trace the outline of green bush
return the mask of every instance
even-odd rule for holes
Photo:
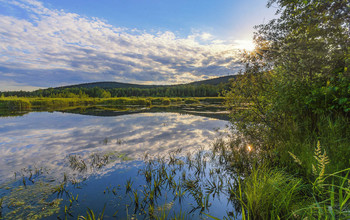
[[[172,101],[168,98],[163,98],[162,100],[162,104],[165,105],[169,105],[171,102]]]
[[[197,99],[191,98],[187,98],[184,100],[185,104],[192,104],[199,103],[201,102]]]
[[[203,102],[211,104],[222,104],[226,101],[225,97],[207,97],[203,98],[198,98],[200,102]]]
[[[98,103],[99,104],[111,106],[130,105],[134,105],[149,106],[151,103],[148,99],[144,98],[111,98],[109,99],[101,99],[103,100]]]

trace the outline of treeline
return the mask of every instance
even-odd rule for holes
[[[123,97],[191,97],[217,97],[223,90],[227,90],[229,87],[229,83],[222,83],[218,85],[201,84],[203,85],[190,85],[168,86],[163,86],[151,88],[119,88],[105,89],[97,87],[91,88],[57,88],[41,89],[34,91],[30,92],[26,91],[20,91],[0,92],[0,96],[5,97],[13,96],[22,97],[39,97],[62,98],[85,98],[89,97],[98,98]]]

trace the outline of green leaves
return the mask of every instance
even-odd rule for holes
[[[306,104],[313,112],[318,114],[321,113],[325,113],[329,114],[336,113],[346,114],[350,109],[350,91],[349,93],[350,80],[342,75],[344,74],[339,74],[338,77],[334,77],[327,82],[326,86],[322,85],[322,82],[316,83],[313,87],[310,94],[306,97]]]

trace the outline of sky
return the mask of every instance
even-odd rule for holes
[[[100,81],[112,81],[143,84],[177,84],[236,74],[241,68],[239,50],[250,49],[255,25],[266,23],[275,16],[275,10],[266,7],[266,1],[261,0],[109,0],[0,0],[0,91],[19,90],[26,90]]]

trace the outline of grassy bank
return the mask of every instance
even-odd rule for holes
[[[126,98],[122,97],[118,98],[44,98],[2,97],[0,100],[0,109],[13,111],[38,110],[47,109],[49,110],[66,108],[70,107],[87,106],[107,106],[111,107],[122,106],[144,106],[167,105],[199,104],[207,105],[214,104],[221,104],[224,102],[224,98],[218,97],[201,97],[179,98],[157,97],[134,97]]]

